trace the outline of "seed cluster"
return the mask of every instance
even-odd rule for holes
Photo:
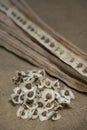
[[[20,104],[20,106],[17,112],[17,117],[24,119],[34,119],[38,118],[41,120],[39,121],[49,120],[47,119],[57,120],[61,118],[61,115],[59,114],[59,110],[64,108],[64,107],[69,105],[71,101],[71,99],[74,99],[75,97],[74,95],[69,88],[66,87],[62,89],[60,86],[58,79],[53,81],[48,78],[46,78],[46,75],[44,70],[32,70],[25,73],[24,71],[18,71],[13,79],[13,83],[15,84],[15,89],[14,87],[13,92],[11,95],[11,101],[15,104]]]

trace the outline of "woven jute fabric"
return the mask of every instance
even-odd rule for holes
[[[71,106],[71,108],[62,110],[61,113],[62,117],[60,120],[53,122],[49,120],[47,121],[41,122],[37,119],[38,120],[26,120],[18,119],[16,116],[16,112],[18,108],[18,106],[12,106],[9,102],[9,98],[13,88],[14,88],[11,79],[14,75],[16,70],[26,70],[35,68],[35,67],[11,53],[6,50],[2,48],[0,48],[0,130],[50,130],[86,130],[87,128],[87,95],[85,94],[79,93],[73,90],[72,91],[74,92],[76,99],[72,101]],[[85,0],[66,0],[62,1],[58,0],[36,0],[38,1],[32,0],[28,0],[29,5],[30,5],[37,14],[49,25],[55,30],[62,35],[67,39],[76,45],[85,52],[87,53],[87,5],[87,1]]]

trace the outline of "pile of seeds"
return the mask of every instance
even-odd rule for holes
[[[59,114],[59,110],[64,108],[64,106],[68,106],[70,103],[72,101],[70,100],[75,98],[74,95],[69,88],[66,87],[62,89],[60,86],[58,79],[53,81],[48,78],[46,78],[45,71],[43,70],[33,70],[25,73],[24,71],[18,71],[13,79],[13,81],[16,87],[13,89],[13,93],[11,95],[11,101],[15,104],[20,104],[20,106],[17,112],[17,117],[24,119],[34,119],[38,118],[41,120],[39,121],[49,120],[47,119],[57,120],[61,118],[61,115]]]

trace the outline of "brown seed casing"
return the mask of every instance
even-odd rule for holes
[[[2,46],[19,56],[23,58],[37,66],[43,68],[51,75],[61,80],[69,86],[79,91],[83,92],[87,92],[87,77],[83,76],[80,74],[75,70],[68,65],[63,62],[49,51],[49,52],[35,40],[31,40],[31,36],[27,36],[23,31],[24,30],[19,29],[17,25],[16,25],[6,16],[2,13],[0,13],[0,29],[1,27],[0,34],[0,42],[1,40],[0,46]],[[61,44],[65,45],[70,51],[76,54],[76,55],[78,54],[82,58],[86,60],[87,60],[86,55],[84,54],[73,46],[65,41],[64,39],[60,40],[62,38],[57,36],[56,35],[55,33],[51,31],[51,29],[41,22],[41,21],[37,16],[33,15],[32,11],[29,12],[32,12],[28,14],[26,8],[24,8],[22,4],[23,4],[23,1],[21,0],[21,3],[19,4],[17,0],[17,8],[20,9],[21,7],[22,12],[24,12],[26,16],[27,16],[43,29],[48,33],[54,38],[57,39],[62,42]],[[84,65],[81,63],[79,63],[77,66],[78,70],[79,69]],[[49,39],[45,39],[45,37],[43,37],[41,38],[46,40],[44,41],[48,44],[49,43]],[[53,48],[54,46],[52,42],[51,42],[50,46]],[[69,60],[71,61],[69,62],[74,62],[74,58],[73,58]],[[85,73],[86,73],[86,68],[82,71]],[[24,21],[23,20],[23,25],[27,24]],[[33,30],[35,29],[31,28],[31,32],[35,31]],[[65,52],[61,51],[60,52],[61,55]],[[15,28],[17,31],[16,33],[14,30]],[[7,18],[7,21],[3,19]],[[26,4],[26,3],[24,4],[25,6]],[[11,7],[13,6],[11,5],[10,5]],[[66,46],[67,43],[68,46]],[[36,17],[31,17],[34,16]],[[59,49],[58,47],[57,50]],[[18,6],[20,5],[20,7]]]

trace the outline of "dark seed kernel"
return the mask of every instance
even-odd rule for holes
[[[75,59],[73,58],[72,57],[70,61],[71,63],[74,62]]]
[[[84,64],[80,63],[77,65],[77,68],[81,68],[83,65]]]
[[[52,95],[48,93],[46,96],[46,99],[51,99],[52,97]]]
[[[57,87],[58,85],[57,81],[54,85],[54,87]]]
[[[35,74],[34,76],[35,80],[33,81],[35,82],[39,79]]]
[[[26,23],[26,21],[23,21],[23,25],[27,24]]]
[[[0,3],[1,6],[4,7],[6,7],[4,5]]]
[[[20,22],[23,22],[23,19],[20,18]]]
[[[42,115],[45,116],[46,116],[46,111],[42,112]]]
[[[17,84],[19,82],[23,82],[23,78],[19,77],[16,79]]]
[[[28,97],[32,97],[34,94],[34,92],[32,91],[28,93]]]
[[[18,96],[15,96],[14,99],[16,101],[18,101]]]
[[[31,81],[33,79],[31,78],[28,80]]]
[[[60,52],[60,54],[61,56],[64,52],[62,49]]]
[[[87,73],[87,66],[83,71],[83,73]]]
[[[31,28],[30,24],[27,28],[27,29],[31,29]]]
[[[51,104],[49,103],[45,106],[47,107],[51,107]]]
[[[38,111],[36,109],[33,114],[36,115],[38,114]]]
[[[61,103],[62,107],[65,108],[70,108],[70,106],[69,105],[65,103]]]
[[[42,71],[39,73],[43,76],[44,76],[44,72]]]
[[[46,81],[45,84],[48,86],[50,86],[50,81]]]
[[[31,89],[32,87],[33,86],[29,83],[24,86],[28,89]]]
[[[56,44],[52,43],[51,42],[50,47],[54,47],[55,45]]]
[[[28,108],[24,103],[23,106],[24,109],[28,109]]]
[[[17,73],[19,77],[22,76],[21,72],[19,72]]]
[[[15,18],[16,16],[16,15],[13,11],[12,14]]]
[[[44,41],[47,43],[49,43],[49,39],[48,38]]]
[[[41,39],[44,40],[45,40],[45,36],[42,36]]]
[[[20,89],[16,92],[19,94],[23,91]]]
[[[18,21],[20,18],[20,16],[18,16],[17,19]]]
[[[41,85],[40,79],[39,81],[38,79],[35,83],[35,85],[38,85],[36,86]]]
[[[22,115],[23,115],[24,117],[25,113],[23,110],[21,114]]]
[[[31,31],[34,31],[34,28],[31,28]]]
[[[65,92],[66,97],[67,96],[69,96],[69,91],[67,89]]]
[[[24,100],[24,94],[19,97],[21,98],[19,99]]]
[[[30,105],[35,101],[27,99],[26,102],[27,105]]]
[[[38,102],[38,107],[43,107],[43,103],[42,102]]]
[[[1,4],[0,4],[0,6],[1,6],[5,9],[7,10],[9,8],[5,7],[5,5]]]
[[[54,107],[57,107],[58,104],[55,100],[54,103]]]
[[[60,47],[58,47],[54,50],[56,51],[60,50]]]
[[[57,117],[57,113],[55,113],[54,112],[53,117]]]
[[[20,78],[20,82],[23,83],[23,78]]]
[[[20,80],[20,77],[18,77],[16,81],[17,82],[21,81]]]

